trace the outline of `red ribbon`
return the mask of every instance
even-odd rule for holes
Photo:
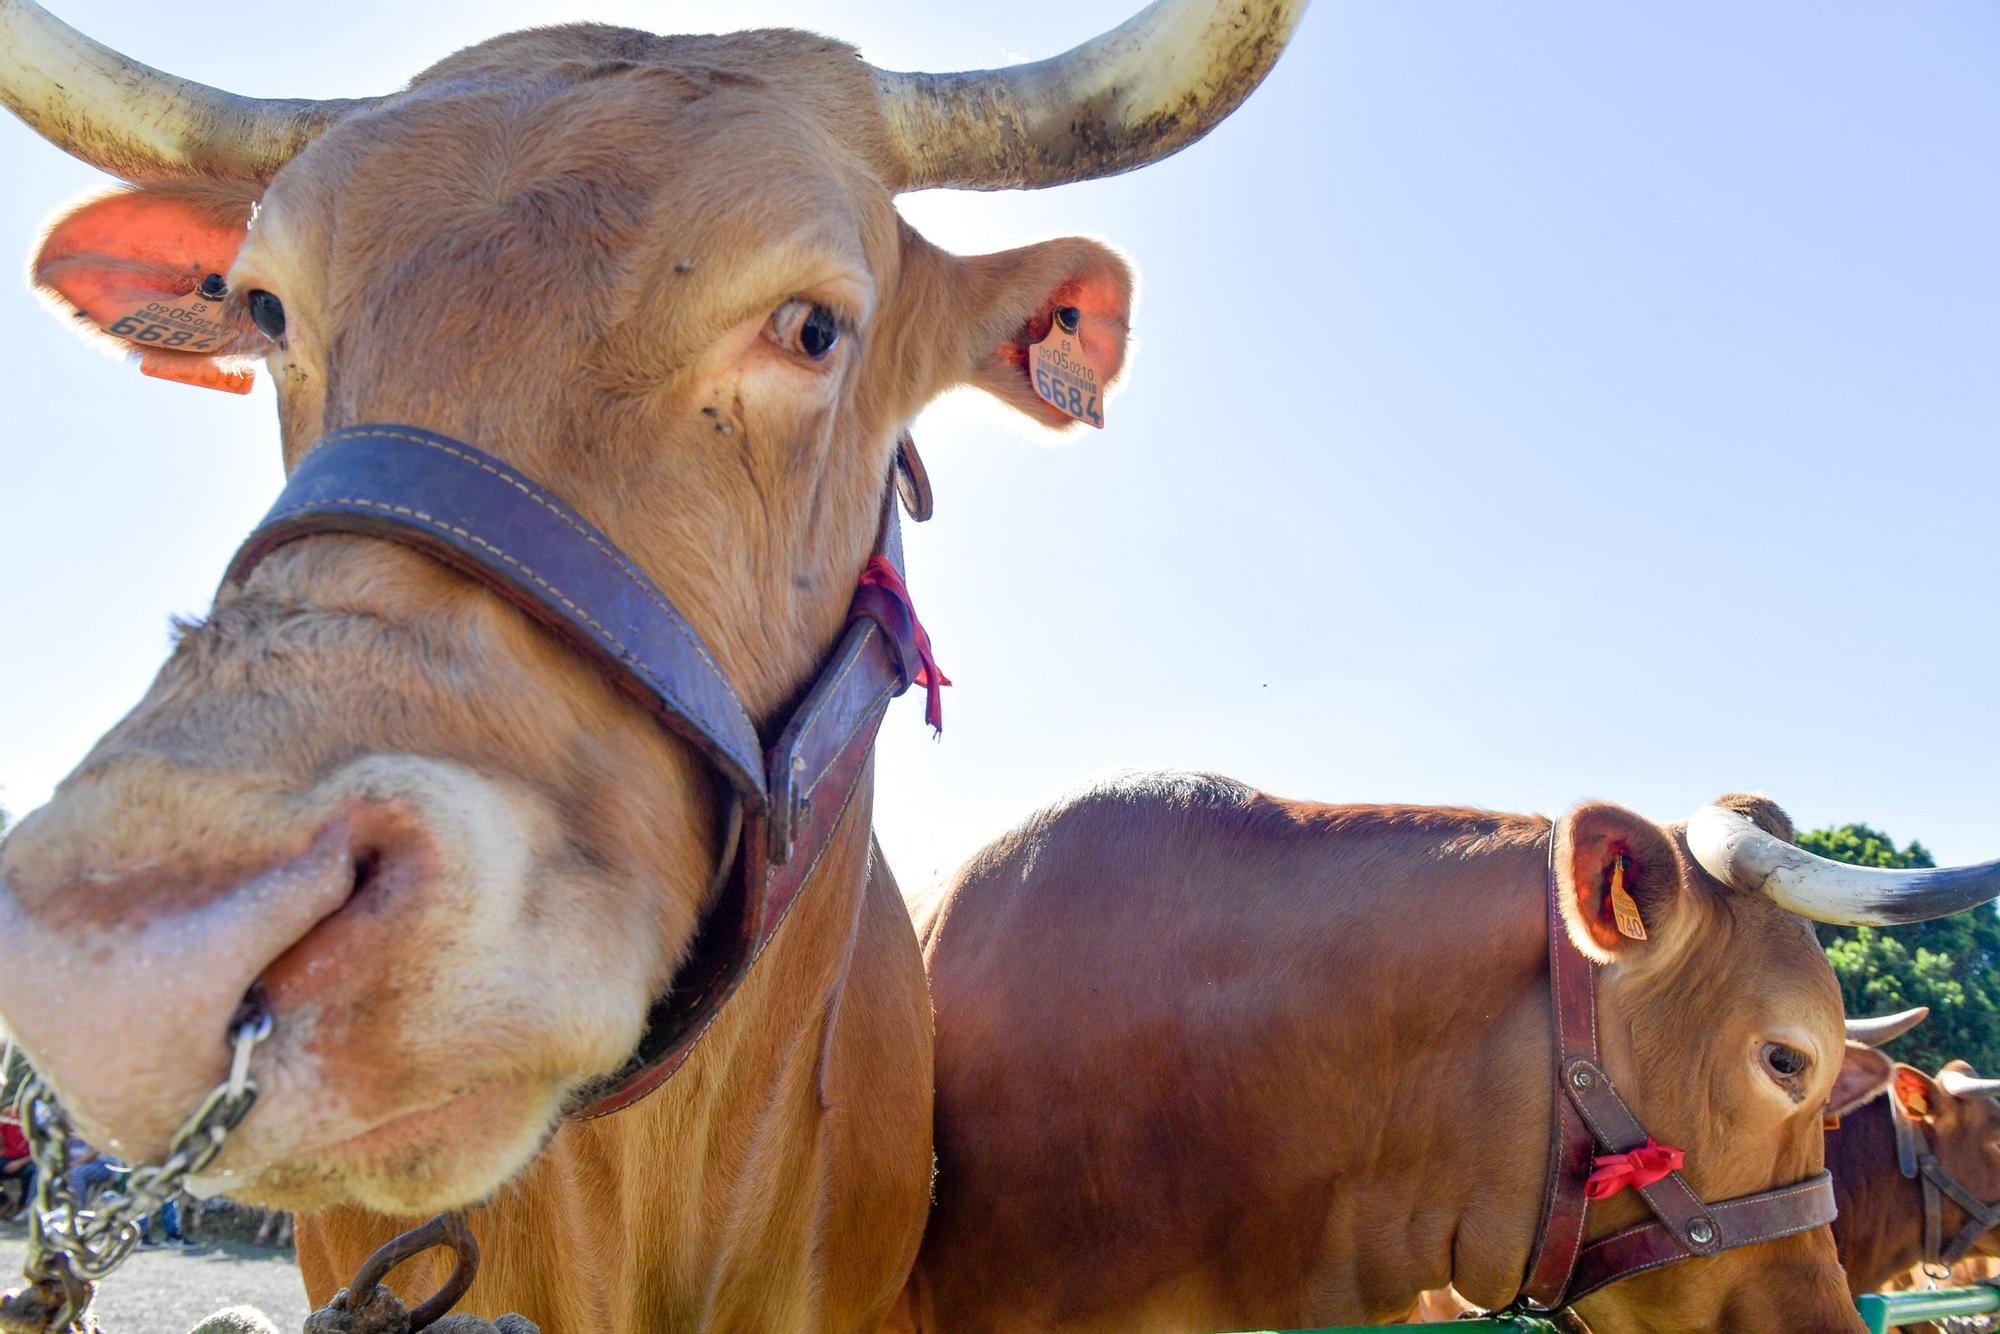
[[[1685,1157],[1683,1150],[1658,1143],[1649,1136],[1645,1144],[1628,1152],[1600,1155],[1593,1159],[1594,1170],[1585,1183],[1585,1196],[1592,1201],[1607,1199],[1628,1186],[1638,1188],[1649,1186],[1681,1168]]]
[[[929,637],[918,618],[907,585],[896,569],[884,556],[876,555],[871,557],[857,583],[862,587],[879,587],[888,593],[903,607],[909,618],[918,655],[922,664],[913,682],[927,690],[925,721],[938,734],[942,729],[941,689],[953,683],[941,671],[934,656]]]

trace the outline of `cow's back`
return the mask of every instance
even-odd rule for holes
[[[1393,1314],[1394,1293],[1361,1291],[1352,1265],[1338,1292],[1310,1292],[1326,1256],[1365,1248],[1329,1210],[1338,1192],[1344,1217],[1378,1218],[1388,1233],[1426,1236],[1439,1258],[1433,1287],[1450,1281],[1450,1208],[1427,1229],[1421,1164],[1467,1128],[1399,1120],[1399,1085],[1414,1067],[1479,1059],[1455,1048],[1469,1030],[1492,1027],[1497,987],[1453,988],[1448,956],[1518,938],[1538,896],[1496,892],[1507,875],[1532,867],[1545,822],[1481,812],[1289,803],[1215,776],[1166,774],[1119,778],[1041,812],[985,849],[957,874],[922,926],[938,1021],[938,1199],[919,1272],[919,1302],[936,1328],[1198,1328],[1228,1312],[1267,1308],[1269,1321],[1300,1320],[1330,1310]],[[1481,962],[1489,974],[1520,974],[1514,990],[1540,1004],[1534,950]]]

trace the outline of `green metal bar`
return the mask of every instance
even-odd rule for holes
[[[1966,1288],[1925,1290],[1864,1295],[1857,1299],[1857,1309],[1871,1334],[1886,1334],[1890,1329],[1927,1320],[2000,1311],[2000,1288],[1989,1285]]]
[[[1928,1320],[2000,1312],[2000,1285],[1984,1284],[1970,1288],[1942,1289],[1864,1295],[1857,1299],[1857,1308],[1870,1334],[1887,1334],[1895,1328]],[[1514,1334],[1561,1334],[1547,1321],[1524,1315],[1486,1317],[1455,1322],[1447,1327],[1453,1331],[1510,1331]],[[1329,1327],[1310,1330],[1288,1331],[1248,1331],[1244,1334],[1365,1334],[1363,1327]]]

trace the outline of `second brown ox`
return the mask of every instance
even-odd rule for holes
[[[1996,871],[1856,876],[1792,849],[1786,816],[1763,798],[1727,797],[1700,825],[1731,831],[1720,843],[1598,803],[1555,820],[1466,810],[1327,806],[1278,799],[1223,779],[1164,774],[1101,787],[1035,816],[964,866],[922,926],[937,1015],[939,1195],[910,1292],[910,1316],[925,1330],[1205,1330],[1294,1327],[1398,1318],[1424,1290],[1453,1285],[1482,1307],[1505,1307],[1521,1287],[1542,1200],[1552,1102],[1545,884],[1552,864],[1569,936],[1601,964],[1598,1004],[1604,1067],[1650,1132],[1687,1152],[1685,1177],[1710,1202],[1797,1182],[1822,1168],[1822,1119],[1845,1048],[1839,990],[1801,912],[1876,922],[1912,919],[2000,893]],[[1586,1296],[1576,1308],[1595,1328],[1632,1331],[1860,1329],[1827,1227],[1643,1273]],[[1629,1190],[1590,1208],[1592,1237],[1647,1217]],[[1619,866],[1648,938],[1631,940],[1613,927],[1612,874]]]
[[[1934,1076],[1861,1045],[1850,1044],[1843,1078],[1868,1087],[1872,1096],[1841,1116],[1827,1132],[1827,1165],[1833,1175],[1840,1212],[1833,1229],[1852,1294],[1881,1290],[1920,1263],[1945,1268],[1968,1256],[2000,1257],[2000,1231],[1973,1217],[1967,1203],[1954,1198],[1954,1189],[1992,1217],[2000,1191],[2000,1081],[1979,1078],[1964,1060],[1948,1061]],[[1926,1186],[1923,1159],[1927,1154],[1950,1187]]]

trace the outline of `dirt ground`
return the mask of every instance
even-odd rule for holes
[[[191,1248],[168,1247],[138,1251],[101,1287],[96,1307],[104,1334],[184,1334],[197,1322],[227,1305],[249,1304],[267,1313],[281,1330],[298,1330],[310,1311],[291,1251],[227,1241],[203,1242]],[[17,1285],[25,1249],[26,1224],[18,1221],[0,1225],[0,1288]]]

